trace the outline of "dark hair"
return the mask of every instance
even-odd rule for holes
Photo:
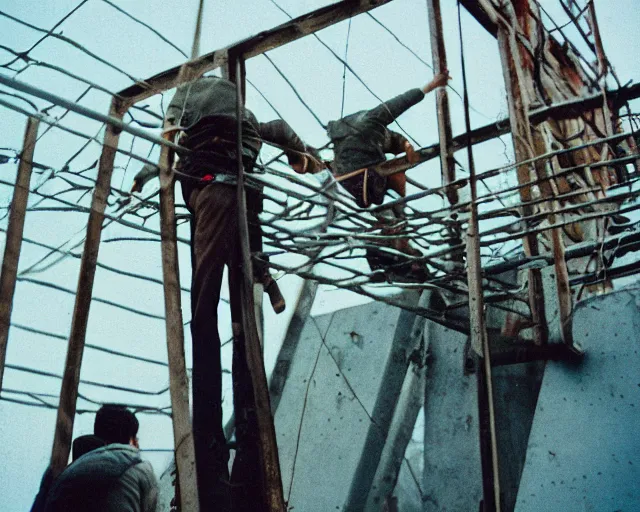
[[[101,447],[105,446],[105,440],[95,435],[83,435],[75,439],[72,444],[72,457],[74,461],[85,454],[90,452]]]
[[[105,441],[106,444],[116,443],[127,444],[138,434],[139,423],[133,412],[129,411],[125,406],[114,404],[105,404],[97,412],[94,424],[94,434]]]

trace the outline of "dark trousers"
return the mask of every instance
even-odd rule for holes
[[[231,479],[228,470],[229,451],[222,427],[222,373],[218,327],[218,309],[224,266],[228,266],[231,310],[231,316],[235,334],[242,322],[240,300],[240,292],[242,285],[242,263],[238,227],[237,191],[235,186],[214,183],[204,186],[184,184],[182,188],[185,202],[192,214],[192,281],[191,300],[192,316],[191,327],[193,350],[193,427],[200,506],[202,512],[259,510],[260,478],[253,393],[245,355],[243,337],[234,336],[233,359],[233,383],[237,449]],[[261,242],[258,219],[260,197],[256,192],[246,191],[250,228],[253,233],[252,247]]]

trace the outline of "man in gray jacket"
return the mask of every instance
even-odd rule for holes
[[[366,208],[372,204],[381,205],[386,191],[393,190],[404,198],[406,194],[406,177],[404,171],[387,177],[380,176],[372,167],[385,161],[385,153],[397,154],[406,152],[409,163],[416,163],[418,159],[413,147],[405,137],[390,130],[388,126],[407,110],[421,101],[425,95],[440,86],[445,86],[449,78],[447,69],[421,88],[412,89],[381,104],[370,110],[363,110],[328,123],[327,133],[334,145],[334,159],[331,169],[337,179],[353,196],[359,207]],[[385,210],[376,215],[383,234],[391,236],[400,234],[402,221],[404,217],[403,204],[390,211]],[[409,255],[416,256],[422,254],[410,246],[407,237],[397,237],[389,246]],[[367,257],[372,268],[379,267],[378,262],[381,258],[368,251]],[[392,259],[387,258],[386,263],[394,264]]]
[[[134,414],[123,406],[113,405],[105,405],[98,411],[94,425],[94,435],[105,442],[106,446],[91,450],[77,459],[64,470],[53,483],[48,493],[44,512],[155,512],[158,493],[157,482],[150,463],[142,460],[139,451],[137,435],[139,424]]]

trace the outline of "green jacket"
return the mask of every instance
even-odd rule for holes
[[[214,180],[235,185],[236,162],[236,87],[234,83],[220,77],[203,77],[191,83],[183,85],[178,88],[167,109],[165,120],[170,125],[167,129],[176,128],[189,135],[178,142],[195,151],[188,155],[183,155],[177,169],[183,173],[196,177],[200,177],[212,173],[216,175]],[[307,152],[308,148],[290,126],[282,119],[260,123],[249,109],[243,107],[243,159],[249,162],[255,162],[263,142],[270,143],[283,150],[291,164],[298,162],[301,154]],[[158,175],[158,168],[147,164],[139,172],[134,180],[140,189],[148,181]],[[225,140],[214,145],[208,143],[210,133],[219,135],[220,130],[227,133]],[[216,158],[220,154],[224,158]]]
[[[193,82],[179,87],[171,101],[166,114],[166,121],[174,127],[187,131],[207,118],[211,118],[220,123],[230,126],[235,130],[236,116],[236,88],[235,84],[225,79],[216,77],[204,77]],[[243,123],[242,128],[244,156],[255,160],[261,148],[263,141],[272,143],[283,148],[290,161],[295,161],[298,154],[306,151],[306,146],[289,125],[284,120],[277,120],[265,123],[260,123],[249,109],[243,107]]]
[[[421,101],[424,97],[424,93],[419,89],[412,89],[381,104],[373,109],[360,111],[340,119],[328,123],[327,133],[334,145],[334,160],[333,169],[336,175],[341,175],[359,169],[375,165],[385,160],[385,153],[399,153],[403,151],[403,146],[406,139],[402,136],[388,129],[387,126],[408,109]]]

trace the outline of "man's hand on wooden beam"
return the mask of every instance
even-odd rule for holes
[[[449,75],[448,69],[443,69],[439,74],[435,75],[433,79],[421,89],[426,94],[441,86],[446,86],[448,81],[452,78]]]

